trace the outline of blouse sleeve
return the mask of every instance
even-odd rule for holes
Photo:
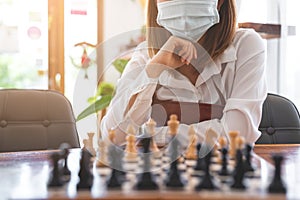
[[[101,131],[103,135],[107,134],[110,129],[116,130],[116,140],[115,142],[119,144],[125,142],[125,136],[126,130],[129,124],[133,126],[136,130],[144,123],[149,119],[151,111],[152,97],[155,91],[157,84],[158,79],[149,78],[145,70],[148,59],[149,61],[147,52],[146,43],[141,43],[136,49],[131,59],[128,63],[120,79],[118,80],[115,95],[111,102],[107,112],[101,122]],[[128,106],[130,98],[137,94],[136,100],[129,110],[126,110]]]
[[[232,130],[238,130],[242,136],[244,136],[247,143],[254,143],[259,137],[261,133],[258,129],[261,120],[263,103],[267,95],[267,89],[265,75],[265,46],[260,36],[255,31],[248,31],[239,41],[237,45],[237,54],[236,69],[231,92],[230,92],[224,109],[224,113],[221,121],[225,134]]]
[[[227,88],[226,95],[226,103],[223,111],[223,115],[220,120],[216,119],[201,122],[193,125],[195,129],[200,141],[202,141],[207,137],[206,132],[211,127],[217,134],[226,136],[229,141],[229,137],[228,133],[231,131],[239,131],[240,135],[244,137],[247,143],[252,144],[258,139],[261,133],[258,129],[262,115],[262,106],[267,94],[267,89],[265,75],[265,47],[263,42],[259,35],[253,31],[247,31],[238,40],[235,46],[237,59],[235,63],[235,68],[233,81],[231,86]],[[181,129],[187,130],[187,125],[182,124]]]

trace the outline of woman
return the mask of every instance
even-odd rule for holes
[[[153,110],[153,99],[168,100],[175,102],[203,103],[213,105],[220,105],[224,107],[220,119],[214,118],[192,123],[199,139],[203,138],[206,130],[212,129],[219,134],[227,137],[230,130],[238,130],[248,143],[254,143],[260,135],[258,128],[262,113],[262,106],[267,94],[266,84],[264,75],[265,59],[265,47],[259,35],[252,30],[240,30],[236,28],[236,9],[235,0],[149,0],[148,4],[147,23],[147,41],[139,45],[118,83],[116,94],[105,117],[102,121],[101,130],[105,134],[111,129],[116,129],[116,141],[119,145],[125,141],[126,131],[129,124],[137,128],[143,126],[149,119]],[[183,143],[187,141],[189,124],[180,124],[178,132],[182,138]],[[167,133],[166,127],[161,128],[159,134]],[[196,115],[200,112],[196,110],[189,115]]]

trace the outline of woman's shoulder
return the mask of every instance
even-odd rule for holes
[[[253,29],[249,28],[238,28],[236,31],[236,32],[234,40],[239,40],[241,39],[250,37],[255,38],[258,40],[262,40],[261,36]]]
[[[143,42],[142,42],[133,49],[131,51],[130,60],[126,66],[125,70],[123,73],[123,75],[128,73],[129,72],[135,71],[136,73],[142,71],[149,59],[147,44],[147,42],[145,41]]]
[[[145,61],[147,62],[149,58],[148,51],[148,45],[146,41],[144,41],[142,42],[135,47],[133,51],[132,58],[131,56],[132,60],[133,60],[137,59],[145,62]]]
[[[257,53],[265,51],[265,45],[264,41],[260,35],[253,29],[246,29],[242,28],[237,30],[233,41],[233,45],[237,51],[238,52],[243,52],[246,50],[249,54],[250,52],[254,53]]]

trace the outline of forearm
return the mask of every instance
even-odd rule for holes
[[[110,129],[114,129],[116,132],[116,142],[121,143],[125,141],[127,126],[131,125],[137,130],[140,126],[148,120],[150,116],[151,110],[152,97],[155,91],[157,84],[154,82],[137,89],[133,91],[129,90],[125,90],[120,92],[114,97],[113,101],[110,106],[107,113],[103,119],[101,123],[101,129],[103,134],[107,134]]]

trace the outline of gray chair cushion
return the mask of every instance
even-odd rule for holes
[[[76,127],[76,123],[72,108],[70,103],[65,96],[60,93],[54,91],[44,90],[9,89],[8,89],[6,90],[0,90],[0,152],[31,150],[56,149],[63,143],[67,143],[71,145],[71,147],[79,147],[79,141]]]
[[[296,107],[293,102],[286,98],[282,96],[274,94],[268,94],[267,98],[263,105],[263,112],[262,119],[260,124],[259,129],[262,133],[261,137],[257,140],[256,144],[287,144],[300,143],[300,120],[299,113]]]

